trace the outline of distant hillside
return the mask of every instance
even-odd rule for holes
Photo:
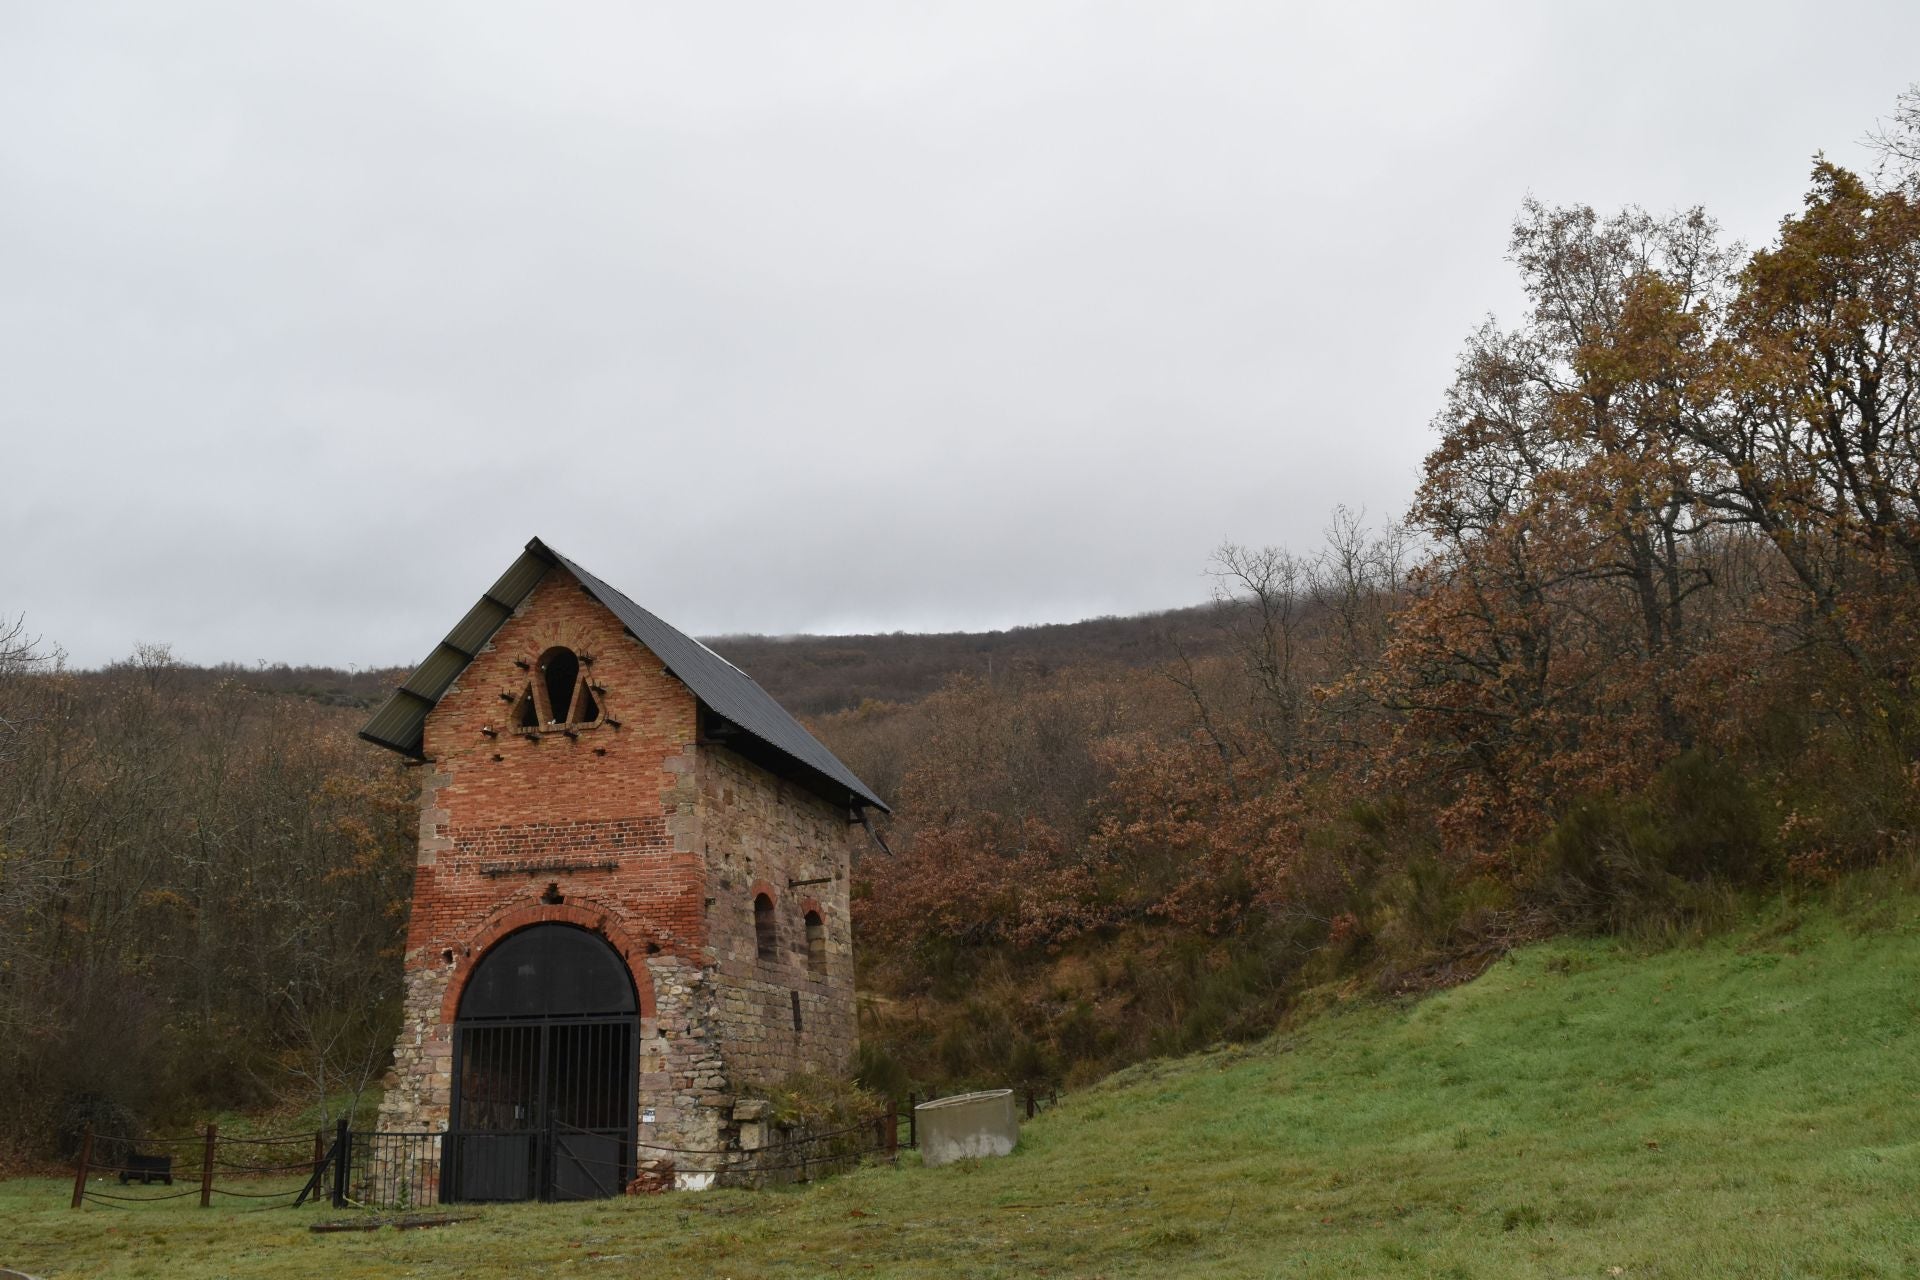
[[[1217,643],[1210,605],[1147,614],[974,633],[761,636],[736,635],[707,638],[705,642],[751,675],[796,715],[815,716],[855,707],[864,701],[912,702],[935,691],[957,674],[988,676],[1019,670],[1044,675],[1063,667],[1082,665],[1145,667],[1167,658],[1166,634],[1177,631],[1196,652],[1210,652]],[[410,667],[347,669],[279,664],[166,667],[168,681],[197,688],[232,680],[249,689],[294,696],[328,706],[371,710],[409,675]],[[146,675],[138,659],[112,664],[89,677]]]
[[[1128,617],[1105,617],[1072,623],[1035,625],[981,633],[766,636],[738,635],[707,638],[706,643],[748,673],[796,715],[821,715],[852,707],[867,699],[907,703],[932,693],[957,674],[989,675],[1019,669],[1045,674],[1064,666],[1098,664],[1136,667],[1152,665],[1168,657],[1164,639],[1169,630],[1193,637],[1201,649],[1210,647],[1213,629],[1206,624],[1214,606],[1205,605]]]
[[[253,691],[288,695],[328,707],[372,709],[409,675],[409,668],[344,669],[264,663],[251,666],[232,663],[203,666],[176,663],[157,653],[144,660],[138,657],[74,674],[91,681],[117,681],[130,679],[180,690],[205,690],[228,681]]]

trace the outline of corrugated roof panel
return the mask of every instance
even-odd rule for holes
[[[476,655],[511,614],[511,607],[500,604],[490,595],[478,602],[447,636],[444,643],[470,656]]]
[[[512,609],[517,607],[537,585],[553,562],[553,558],[537,538],[531,540],[524,552],[502,575],[488,592],[489,596]]]
[[[852,799],[887,811],[888,806],[748,675],[696,639],[678,630],[583,568],[533,538],[523,554],[361,730],[363,739],[418,757],[427,713],[554,563],[565,568],[710,709],[805,768],[848,790]]]
[[[360,732],[361,738],[406,754],[418,756],[426,714],[431,708],[431,703],[416,701],[396,693],[380,706]]]

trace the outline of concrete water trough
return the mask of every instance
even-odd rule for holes
[[[963,1159],[1010,1155],[1018,1141],[1019,1116],[1013,1090],[1004,1088],[963,1094],[919,1104],[915,1107],[917,1137],[923,1164],[932,1167]]]

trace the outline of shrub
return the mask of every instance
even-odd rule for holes
[[[1632,797],[1593,797],[1574,805],[1546,838],[1539,886],[1547,901],[1572,923],[1618,931],[1640,928],[1669,928],[1702,922],[1724,905],[1726,888],[1759,886],[1773,880],[1781,867],[1768,824],[1751,785],[1727,760],[1691,751],[1668,763],[1644,792]]]
[[[870,1119],[885,1109],[885,1101],[865,1087],[829,1075],[803,1074],[789,1077],[778,1084],[758,1090],[770,1102],[772,1118],[776,1125],[815,1133],[841,1129]]]
[[[862,1088],[881,1097],[896,1099],[904,1097],[911,1087],[911,1079],[906,1069],[888,1050],[885,1046],[870,1036],[864,1036],[858,1044],[855,1066],[855,1080]]]

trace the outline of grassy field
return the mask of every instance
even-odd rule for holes
[[[1800,920],[1783,909],[1720,941],[1642,956],[1608,943],[1559,942],[1517,954],[1471,985],[1409,1006],[1350,1005],[1266,1043],[1144,1066],[1070,1098],[1027,1128],[1016,1157],[948,1169],[874,1168],[790,1192],[689,1194],[582,1205],[491,1207],[437,1230],[317,1235],[306,1226],[333,1211],[200,1211],[192,1198],[134,1210],[66,1209],[67,1184],[27,1179],[0,1185],[0,1262],[44,1276],[493,1277],[541,1273],[657,1277],[933,1276],[1638,1277],[1920,1276],[1920,918],[1905,895],[1849,921],[1825,909]]]

